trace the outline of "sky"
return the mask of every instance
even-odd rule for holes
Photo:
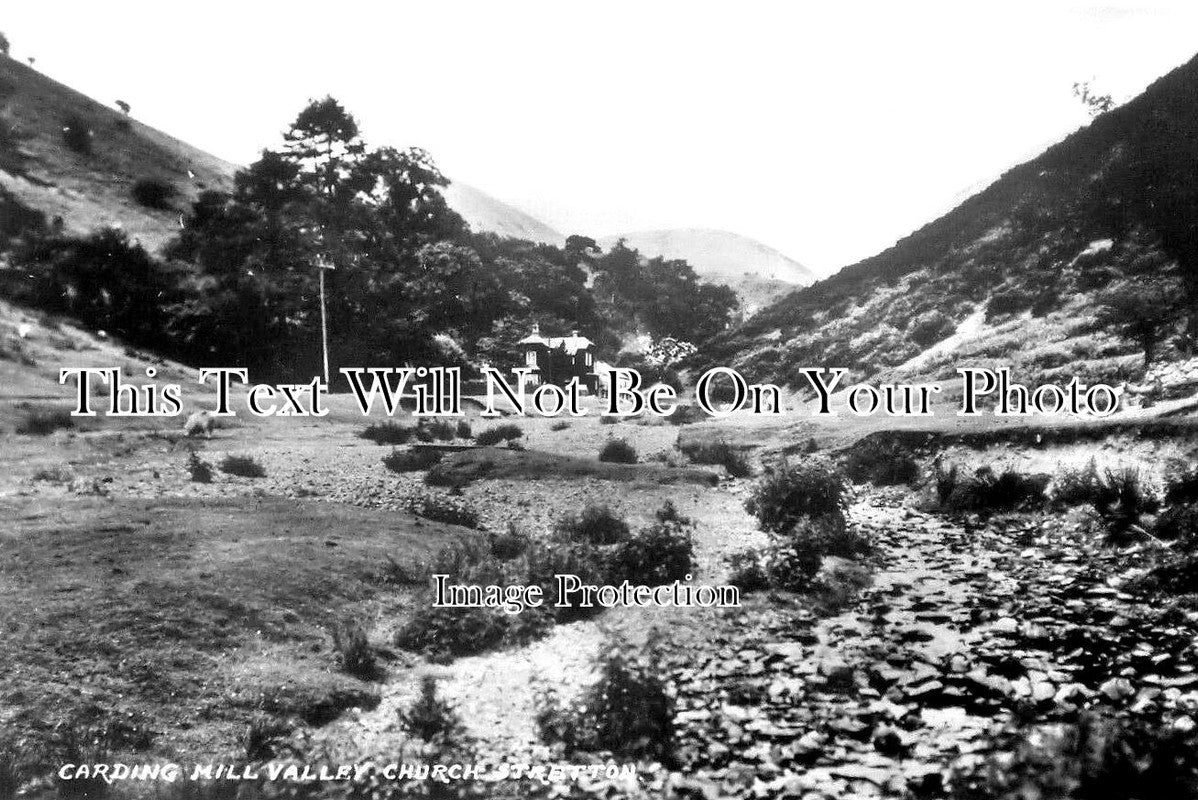
[[[125,99],[136,118],[240,165],[273,146],[307,100],[332,94],[357,117],[369,144],[428,148],[445,174],[518,206],[563,232],[597,236],[658,228],[719,228],[756,238],[824,274],[873,254],[941,214],[1012,167],[1089,121],[1071,86],[1084,80],[1121,103],[1198,52],[1198,3],[1186,2],[810,2],[607,0],[602,3],[532,0],[340,2],[213,0],[201,3],[45,1],[9,4],[0,20],[16,58],[35,57],[37,69],[103,102]]]

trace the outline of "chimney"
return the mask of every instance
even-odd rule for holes
[[[573,329],[571,332],[571,336],[576,338],[580,335],[578,329]]]
[[[539,322],[534,322],[532,326],[532,335],[536,336],[540,336]]]

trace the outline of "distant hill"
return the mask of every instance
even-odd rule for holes
[[[468,222],[474,231],[491,232],[504,236],[557,245],[563,245],[566,237],[546,224],[526,213],[497,199],[474,187],[455,181],[443,192],[450,206]]]
[[[1198,285],[1198,58],[1156,81],[1141,96],[1107,113],[1032,160],[1008,171],[990,186],[885,251],[789,295],[717,339],[703,354],[714,363],[737,365],[754,378],[804,386],[799,368],[820,365],[848,367],[854,379],[928,379],[952,376],[957,365],[1010,366],[1023,380],[1067,382],[1075,374],[1084,382],[1134,380],[1143,370],[1141,352],[1098,320],[1099,299],[1114,287],[1136,291],[1163,277]],[[1161,358],[1177,358],[1184,354],[1162,347]]]
[[[49,220],[60,215],[67,230],[81,233],[109,225],[120,226],[149,249],[156,250],[178,230],[178,217],[203,189],[230,189],[235,166],[95,101],[13,59],[0,56],[0,105],[7,105],[4,115],[15,128],[27,159],[0,164],[0,187],[25,205],[44,212]],[[175,210],[154,210],[138,204],[130,194],[136,181],[148,178],[166,181],[179,193],[170,203]],[[64,144],[63,128],[74,117],[91,129],[91,155],[78,154]]]
[[[807,268],[776,250],[750,238],[726,231],[707,229],[668,229],[635,232],[601,238],[597,242],[606,250],[621,239],[644,255],[686,260],[704,281],[728,285],[736,291],[745,314],[750,314],[788,294],[798,286],[810,284],[815,278]]]

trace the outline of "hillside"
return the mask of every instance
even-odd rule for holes
[[[755,377],[797,385],[800,366],[821,365],[850,367],[854,377],[929,379],[951,375],[958,364],[1011,365],[1023,380],[1135,380],[1143,373],[1141,350],[1098,321],[1099,300],[1115,286],[1137,291],[1167,277],[1177,296],[1192,285],[1198,258],[1198,68],[1196,59],[1158,80],[1139,97],[1103,115],[1036,158],[1009,171],[989,187],[885,251],[779,301],[723,336],[703,355],[713,363],[733,363]],[[1163,360],[1186,356],[1171,337],[1162,341],[1157,356]],[[1136,313],[1141,322],[1156,312]]]
[[[203,189],[229,189],[235,166],[99,103],[13,59],[0,57],[0,105],[4,105],[4,118],[15,130],[24,158],[8,156],[0,167],[0,187],[21,203],[45,213],[49,221],[58,215],[68,231],[83,233],[102,226],[120,226],[149,249],[156,250],[177,230],[178,216]],[[130,194],[136,181],[148,178],[166,181],[178,191],[167,209],[153,210],[137,203]],[[90,128],[91,155],[77,153],[65,145],[63,128],[74,117]]]
[[[445,198],[451,207],[467,221],[474,231],[490,232],[509,237],[557,245],[565,244],[565,236],[534,217],[487,194],[469,185],[454,181],[444,192]]]

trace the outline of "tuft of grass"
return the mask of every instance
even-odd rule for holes
[[[997,473],[988,466],[984,466],[968,477],[953,476],[951,490],[942,502],[943,507],[954,512],[971,512],[985,515],[998,512],[1037,508],[1043,505],[1046,499],[1046,490],[1052,476],[1040,474],[1028,475],[1009,468]],[[943,478],[947,483],[948,475],[937,472],[937,494],[945,487],[939,482]]]
[[[189,454],[188,460],[186,465],[191,481],[201,483],[211,483],[213,478],[213,471],[211,465],[199,457],[196,451],[192,450]]]
[[[266,469],[251,456],[243,455],[227,454],[219,464],[219,469],[226,474],[255,479],[266,477]]]
[[[475,442],[480,446],[493,446],[503,442],[510,442],[524,436],[523,430],[518,425],[510,423],[505,423],[479,432],[475,438]]]
[[[456,430],[456,425],[448,420],[437,419],[432,421],[425,422],[423,419],[417,427],[417,435],[424,441],[424,436],[427,435],[431,441],[451,441],[455,438]]]
[[[374,652],[368,641],[365,631],[356,621],[344,620],[334,625],[331,631],[334,647],[341,670],[362,680],[373,680],[377,674],[377,665]]]
[[[391,421],[369,425],[358,434],[359,438],[368,440],[380,445],[398,445],[405,444],[413,437],[413,428]]]
[[[530,538],[516,528],[515,523],[509,523],[507,533],[497,534],[492,533],[489,537],[489,544],[491,555],[500,560],[506,561],[520,557],[529,548]]]
[[[550,430],[554,432],[559,432],[570,428],[570,422],[565,420],[555,421],[550,427]]]
[[[420,449],[399,450],[394,448],[391,453],[384,457],[382,461],[385,467],[393,472],[402,473],[425,470],[437,464],[442,458],[442,454],[434,450]]]
[[[421,689],[418,697],[409,708],[398,710],[399,723],[404,730],[428,742],[443,740],[453,741],[463,739],[466,731],[459,714],[453,705],[438,696],[436,678],[431,675],[424,675],[421,680]]]
[[[468,440],[473,438],[473,433],[471,425],[468,421],[463,419],[457,422],[455,428],[455,436],[460,439]]]
[[[38,409],[30,412],[19,422],[15,429],[16,434],[46,436],[60,429],[67,429],[75,427],[75,421],[68,411],[61,409]]]
[[[563,515],[554,526],[555,539],[566,542],[577,542],[595,545],[608,545],[626,541],[631,533],[628,524],[606,505],[588,504],[577,514]]]
[[[600,462],[634,464],[638,462],[638,456],[634,447],[624,439],[611,439],[604,444],[600,451],[598,458]]]
[[[273,759],[282,753],[282,744],[290,735],[291,727],[287,722],[273,715],[258,712],[253,715],[242,736],[242,748],[246,758],[252,762],[261,762]]]

